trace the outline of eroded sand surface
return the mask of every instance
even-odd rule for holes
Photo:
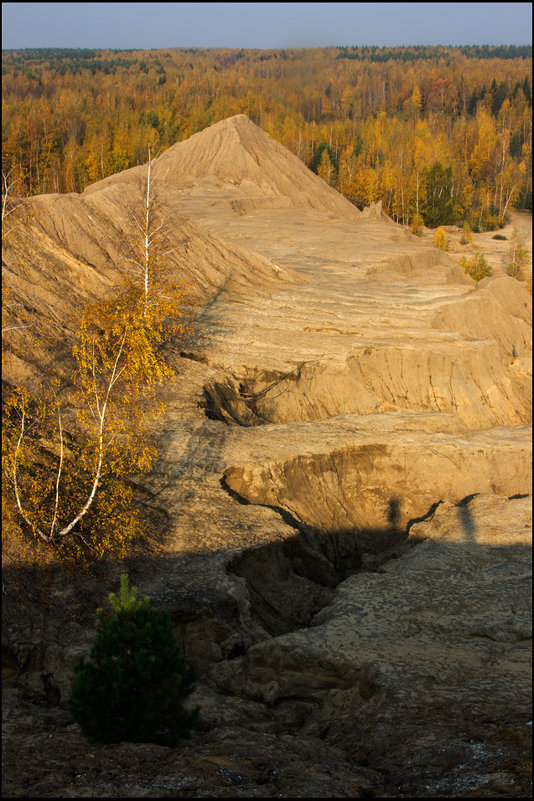
[[[141,480],[151,504],[164,512],[168,520],[163,551],[131,565],[131,581],[173,616],[180,643],[201,673],[196,696],[206,728],[178,750],[147,745],[87,746],[64,709],[74,657],[89,646],[93,611],[110,589],[110,574],[86,580],[83,593],[56,580],[53,613],[47,616],[31,594],[23,620],[8,586],[6,643],[10,661],[4,768],[7,795],[343,797],[529,795],[531,476],[531,298],[522,284],[502,274],[475,284],[462,273],[457,254],[443,254],[384,217],[378,207],[360,213],[240,114],[173,147],[160,157],[160,198],[184,248],[172,256],[206,300],[195,340],[173,356],[178,376],[163,389],[168,412],[158,424],[159,458],[152,475]],[[41,255],[31,291],[21,278],[14,255],[8,269],[19,278],[19,294],[32,296],[44,343],[51,334],[46,308],[72,304],[63,289],[74,282],[80,303],[112,282],[120,267],[119,231],[128,229],[125,209],[142,166],[92,185],[82,196],[36,198],[40,213],[32,245]],[[17,357],[10,364],[19,376],[40,367]],[[42,278],[53,263],[56,304]]]

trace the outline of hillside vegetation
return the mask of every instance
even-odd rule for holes
[[[350,47],[283,50],[179,49],[136,51],[46,49],[3,52],[3,171],[19,177],[19,189],[25,193],[81,192],[88,184],[146,161],[147,147],[159,152],[220,120],[243,112],[361,209],[381,198],[386,212],[399,223],[435,225],[466,221],[474,231],[498,228],[511,207],[531,208],[532,123],[531,118],[531,47],[422,47],[402,48]]]

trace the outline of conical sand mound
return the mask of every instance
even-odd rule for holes
[[[301,160],[251,121],[246,115],[240,114],[219,122],[168,149],[157,160],[157,175],[167,191],[182,183],[207,179],[232,188],[236,192],[235,209],[245,211],[257,206],[311,208],[346,218],[355,219],[361,214],[353,205],[305,166]],[[104,184],[134,180],[146,167],[139,167],[124,172],[89,187],[86,192],[98,191]]]

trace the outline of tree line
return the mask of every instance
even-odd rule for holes
[[[51,49],[3,52],[3,169],[17,169],[26,193],[79,192],[92,182],[145,161],[146,147],[161,150],[230,115],[245,113],[360,208],[382,198],[385,211],[397,221],[409,224],[420,214],[424,222],[468,221],[474,231],[498,228],[510,207],[532,208],[531,47],[436,47],[404,48],[337,48],[270,50],[205,49],[128,51]],[[437,178],[442,177],[441,194],[449,196],[446,217],[436,221],[432,194]]]

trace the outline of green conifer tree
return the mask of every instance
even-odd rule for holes
[[[422,172],[425,201],[423,205],[423,216],[425,225],[432,228],[442,225],[448,225],[454,223],[455,212],[452,191],[453,180],[451,167],[443,167],[440,162],[435,161],[431,167],[425,168]]]
[[[80,659],[75,667],[75,676],[69,699],[69,709],[89,741],[106,743],[126,741],[133,742],[154,742],[162,745],[175,746],[181,737],[187,736],[197,720],[198,710],[189,711],[184,708],[184,701],[193,689],[193,671],[186,664],[174,641],[172,625],[167,613],[150,608],[148,596],[141,602],[135,600],[136,588],[128,588],[128,578],[125,573],[121,578],[121,595],[117,598],[112,592],[109,597],[114,612],[106,616],[102,609],[97,610],[99,621],[95,643],[90,653],[90,660]]]

